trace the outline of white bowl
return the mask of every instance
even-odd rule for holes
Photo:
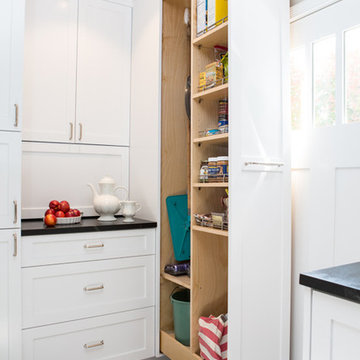
[[[57,221],[56,225],[64,225],[80,223],[81,219],[81,216],[77,216],[79,217],[57,217]]]

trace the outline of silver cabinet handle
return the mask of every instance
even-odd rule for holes
[[[85,292],[95,291],[104,289],[104,285],[102,284],[95,286],[88,285],[90,286],[85,286],[84,289]]]
[[[82,346],[86,349],[89,349],[101,346],[105,345],[104,344],[104,340],[101,340],[97,342],[92,344],[85,344]]]
[[[85,244],[84,247],[86,249],[101,248],[105,247],[104,246],[104,244],[102,243],[98,243],[100,244]]]
[[[14,126],[17,127],[18,127],[18,122],[19,108],[18,104],[14,104],[15,110],[15,119]]]
[[[13,222],[15,225],[18,221],[18,205],[16,200],[13,201],[14,207],[14,218]]]
[[[16,257],[18,253],[18,240],[17,235],[15,232],[13,235],[14,243],[13,256]]]
[[[280,167],[284,166],[284,163],[280,162],[257,162],[253,161],[255,162],[245,162],[244,165],[247,166],[255,165],[260,166],[265,166]]]
[[[79,139],[77,140],[81,141],[82,140],[83,132],[83,127],[82,123],[79,123],[79,129],[80,131],[79,135]]]
[[[72,140],[73,138],[73,123],[71,122],[69,123],[70,127],[70,135],[69,140]]]

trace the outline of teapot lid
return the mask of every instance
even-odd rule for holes
[[[111,177],[110,176],[106,176],[100,180],[99,183],[100,184],[115,184],[115,180]]]

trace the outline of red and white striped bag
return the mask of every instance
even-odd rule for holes
[[[200,355],[203,359],[208,360],[227,360],[227,344],[228,322],[226,315],[220,315],[219,317],[215,317],[211,315],[210,317],[201,317],[199,320],[199,327],[200,325],[199,335]]]

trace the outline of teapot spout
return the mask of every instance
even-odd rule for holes
[[[89,186],[92,191],[93,195],[94,198],[98,196],[98,193],[94,186],[90,183],[86,184]]]

